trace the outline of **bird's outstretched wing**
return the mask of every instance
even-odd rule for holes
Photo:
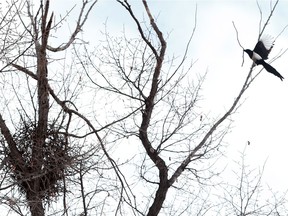
[[[262,59],[266,60],[267,59],[270,52],[273,47],[274,43],[273,38],[269,35],[264,35],[257,43],[253,51],[262,57]]]

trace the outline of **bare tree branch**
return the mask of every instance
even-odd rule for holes
[[[47,49],[50,51],[55,52],[63,51],[67,49],[76,39],[76,37],[83,27],[88,18],[89,14],[97,2],[99,0],[94,0],[87,10],[87,12],[85,12],[86,7],[89,2],[90,1],[85,0],[81,1],[83,2],[76,25],[74,32],[71,35],[69,41],[57,47],[54,47],[47,45]]]

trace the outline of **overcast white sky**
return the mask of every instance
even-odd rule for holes
[[[169,53],[177,55],[182,54],[195,23],[195,10],[197,5],[197,26],[195,35],[192,41],[189,57],[197,62],[193,69],[195,73],[202,74],[209,70],[202,94],[204,100],[202,103],[203,109],[209,112],[211,116],[220,116],[231,104],[239,91],[251,65],[250,59],[245,55],[245,65],[241,68],[242,58],[242,51],[237,42],[235,31],[231,22],[234,21],[238,30],[241,44],[246,48],[253,49],[257,41],[259,29],[260,14],[256,1],[248,0],[201,0],[197,1],[187,0],[148,0],[152,13],[157,16],[158,25],[165,35],[169,36],[167,40]],[[264,180],[266,182],[277,190],[284,190],[288,188],[288,175],[285,168],[288,163],[287,150],[288,137],[287,133],[288,111],[288,68],[287,61],[288,55],[286,54],[271,64],[286,78],[283,82],[273,75],[263,71],[244,96],[245,101],[238,111],[233,117],[234,121],[232,130],[225,140],[228,144],[227,157],[232,160],[239,156],[237,151],[242,151],[249,140],[251,144],[246,150],[248,164],[256,168],[263,165],[267,157]],[[113,0],[100,0],[91,14],[84,28],[84,37],[90,40],[91,46],[95,40],[95,46],[101,39],[100,31],[104,31],[104,24],[106,21],[109,33],[120,36],[124,26],[126,32],[132,35],[137,35],[136,27],[124,9]],[[288,23],[288,17],[287,13],[288,1],[280,1],[265,33],[276,37]],[[288,31],[284,31],[278,38],[269,58],[276,56],[280,50],[288,48]],[[67,10],[74,5],[76,1],[69,0],[53,2],[54,12],[64,8]],[[258,1],[262,10],[263,22],[267,19],[271,6],[271,1]],[[130,2],[136,13],[140,18],[145,17],[143,7],[140,1],[134,0]],[[73,27],[73,16],[68,19]],[[262,67],[258,66],[255,71]]]
[[[197,4],[197,26],[195,35],[192,41],[189,57],[197,62],[193,69],[195,73],[204,74],[208,68],[208,72],[202,95],[204,100],[202,104],[204,110],[210,111],[211,116],[219,116],[230,106],[239,91],[251,65],[250,59],[245,55],[245,64],[241,68],[242,58],[242,51],[237,42],[235,31],[231,22],[234,21],[238,30],[241,44],[246,48],[253,49],[257,41],[259,29],[260,14],[256,1],[246,0],[221,0],[205,0],[201,1],[183,0],[148,0],[153,14],[157,15],[158,25],[169,38],[167,39],[169,52],[180,56],[195,24],[195,9]],[[227,153],[228,159],[233,160],[239,156],[238,151],[242,151],[249,140],[251,144],[246,150],[248,164],[256,168],[262,166],[268,157],[263,181],[277,190],[287,190],[288,175],[285,168],[288,163],[287,150],[288,137],[287,133],[288,111],[288,68],[287,61],[288,55],[286,54],[271,64],[286,78],[282,81],[273,75],[263,71],[244,96],[245,101],[238,111],[233,117],[234,121],[232,130],[225,140],[228,144]],[[108,31],[116,35],[122,31],[124,25],[126,33],[137,34],[135,26],[124,9],[119,6],[115,1],[103,0],[99,2],[86,25],[84,30],[85,36],[91,38],[97,42],[100,36],[99,31],[104,29],[103,24],[107,21]],[[287,13],[288,1],[280,1],[265,33],[276,37],[288,23],[288,17]],[[269,58],[276,56],[280,50],[288,48],[288,30],[278,37]],[[271,1],[259,1],[264,21],[267,17],[271,7]],[[142,4],[134,0],[130,3],[140,17],[145,17]],[[255,71],[262,67],[258,66]]]

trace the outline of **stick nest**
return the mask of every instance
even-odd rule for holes
[[[48,125],[45,142],[39,144],[39,136],[37,136],[37,128],[34,122],[23,122],[19,128],[18,128],[13,136],[13,138],[24,162],[24,166],[20,166],[15,158],[15,155],[12,155],[10,150],[7,147],[8,159],[7,166],[15,183],[19,186],[21,192],[22,192],[28,196],[32,191],[36,193],[38,198],[49,200],[63,191],[63,185],[62,183],[65,175],[65,171],[71,166],[72,162],[71,150],[68,147],[68,141],[67,137],[59,133],[59,128],[56,129],[54,125]]]

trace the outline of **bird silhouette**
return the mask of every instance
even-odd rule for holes
[[[266,36],[260,39],[257,43],[253,51],[249,49],[245,49],[244,52],[246,52],[256,65],[262,65],[266,70],[267,71],[273,74],[281,79],[282,82],[284,78],[274,67],[273,67],[269,64],[264,61],[264,60],[268,59],[268,56],[270,52],[273,47],[273,41],[271,36],[266,35]]]

